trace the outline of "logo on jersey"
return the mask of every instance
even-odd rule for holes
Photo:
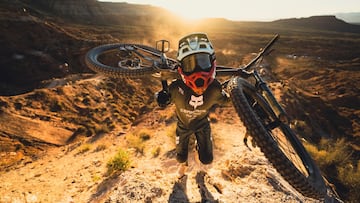
[[[189,104],[194,107],[195,110],[198,106],[199,106],[203,105],[204,101],[203,100],[203,95],[201,95],[198,97],[197,97],[193,95],[191,95],[191,100],[190,98]]]

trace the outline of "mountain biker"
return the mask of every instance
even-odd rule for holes
[[[177,59],[180,63],[178,70],[181,78],[172,82],[167,89],[162,90],[155,95],[159,106],[164,107],[173,102],[176,107],[176,114],[178,119],[176,131],[176,159],[180,164],[179,175],[183,176],[187,165],[189,139],[192,134],[195,134],[196,140],[196,148],[198,152],[199,159],[203,165],[212,163],[213,159],[213,148],[210,125],[208,116],[210,109],[216,105],[229,101],[229,98],[223,89],[220,83],[215,77],[216,71],[216,61],[215,52],[211,43],[205,33],[192,33],[180,39],[178,48]]]

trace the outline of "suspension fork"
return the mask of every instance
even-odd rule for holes
[[[271,108],[274,112],[276,116],[279,120],[280,122],[288,124],[289,123],[289,119],[288,116],[285,111],[279,103],[278,103],[269,87],[268,88],[267,84],[261,77],[256,70],[254,70],[253,75],[256,80],[256,87],[260,89],[265,99],[269,104]]]

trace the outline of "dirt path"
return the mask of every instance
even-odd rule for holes
[[[67,146],[49,149],[46,156],[36,161],[26,163],[22,168],[0,174],[0,203],[15,202],[151,202],[200,202],[206,199],[212,202],[311,202],[293,191],[272,167],[257,148],[248,149],[241,141],[246,130],[234,115],[227,120],[216,121],[221,115],[216,114],[212,127],[215,146],[215,159],[212,167],[207,170],[208,175],[204,177],[199,173],[200,167],[194,158],[194,153],[189,154],[189,169],[186,177],[178,181],[177,176],[177,164],[173,155],[174,143],[172,136],[174,129],[174,123],[164,121],[163,117],[169,114],[170,109],[164,110],[156,110],[143,117],[141,122],[136,126],[121,126],[116,130],[92,140],[84,140]],[[106,162],[116,154],[120,147],[127,150],[131,153],[132,167],[128,170],[115,177],[106,177]],[[150,139],[144,142],[143,156],[137,153],[135,149],[129,147],[129,138],[135,131],[146,130],[150,133]],[[231,109],[227,108],[220,114],[231,114]],[[159,148],[159,155],[154,158],[154,149]],[[127,127],[126,131],[121,129]]]

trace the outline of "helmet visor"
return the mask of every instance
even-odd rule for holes
[[[209,54],[205,53],[200,53],[196,54],[193,54],[186,57],[181,61],[181,65],[182,71],[186,74],[190,74],[197,71],[202,71],[209,72],[211,69],[212,68],[211,57]]]

